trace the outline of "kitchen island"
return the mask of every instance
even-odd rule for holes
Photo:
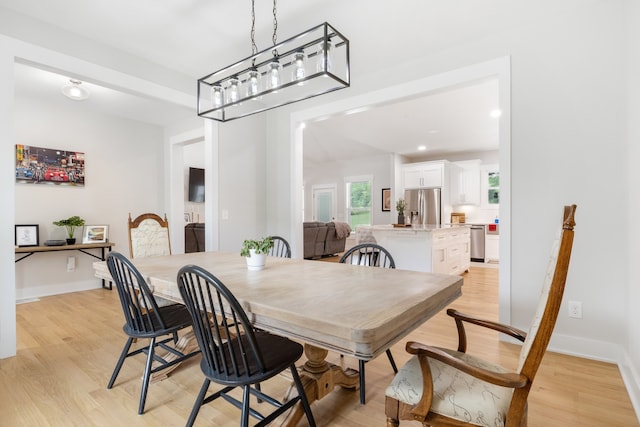
[[[398,269],[458,275],[468,270],[470,265],[470,228],[466,225],[422,225],[407,227],[395,227],[391,225],[376,225],[370,227],[371,232],[377,243],[387,249],[391,254]]]

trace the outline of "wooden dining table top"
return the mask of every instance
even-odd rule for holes
[[[201,266],[213,274],[232,291],[256,327],[306,343],[366,360],[372,359],[397,342],[460,296],[463,280],[459,276],[370,267],[308,260],[268,257],[264,270],[251,271],[246,268],[246,259],[235,252],[200,252],[166,256],[132,259],[133,263],[147,280],[155,295],[178,302],[182,301],[177,285],[177,273],[180,268],[189,264]],[[105,262],[94,262],[95,276],[112,280]]]

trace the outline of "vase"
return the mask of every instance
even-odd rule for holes
[[[404,214],[399,214],[398,217],[398,224],[403,225],[405,224],[405,218]]]
[[[256,254],[254,249],[250,249],[250,256],[246,257],[247,266],[248,270],[255,271],[264,269],[266,261],[266,254],[262,253]]]
[[[66,242],[68,245],[72,245],[76,243],[76,239],[74,238],[68,238],[67,237]]]

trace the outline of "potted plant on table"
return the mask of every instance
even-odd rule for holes
[[[241,251],[241,256],[245,256],[247,261],[247,268],[250,270],[260,270],[264,268],[266,260],[266,256],[274,245],[272,238],[268,236],[260,240],[244,240]]]
[[[74,232],[76,227],[80,227],[84,226],[85,222],[86,221],[78,216],[73,216],[66,219],[55,221],[52,223],[57,226],[62,226],[66,228],[67,238],[66,240],[67,244],[75,244],[76,240],[74,237]]]
[[[396,209],[398,213],[398,224],[401,225],[405,225],[405,220],[404,211],[406,206],[405,203],[404,199],[401,198],[397,200],[396,205]]]

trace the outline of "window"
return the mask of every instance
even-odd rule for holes
[[[347,217],[349,225],[353,230],[358,225],[371,225],[372,178],[369,176],[366,177],[350,177],[345,179],[346,189],[346,203]]]
[[[500,177],[497,163],[492,165],[482,165],[481,170],[481,189],[482,195],[481,204],[487,208],[498,208],[500,201]]]
[[[488,204],[499,204],[499,172],[494,171],[488,173]]]

